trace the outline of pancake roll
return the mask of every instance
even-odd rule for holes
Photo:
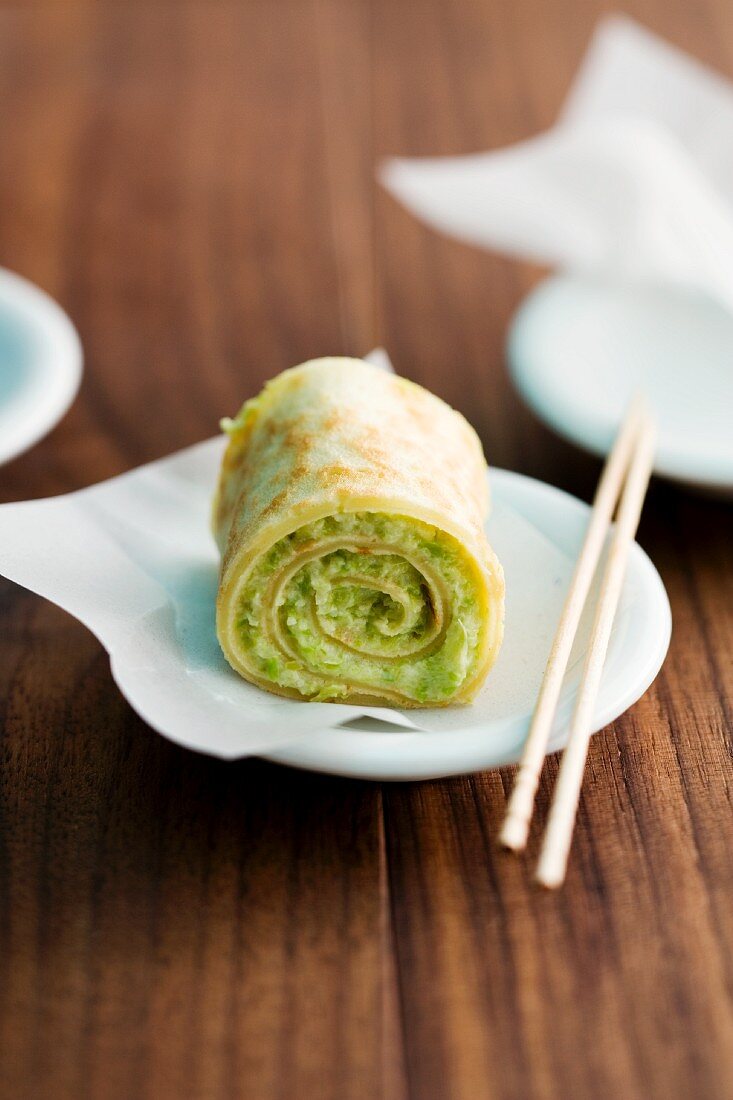
[[[266,690],[295,699],[422,707],[467,703],[478,691],[498,653],[503,633],[504,587],[502,569],[483,532],[489,503],[486,466],[479,438],[463,417],[425,389],[360,360],[326,357],[283,372],[223,426],[229,437],[214,505],[213,529],[222,557],[217,606],[217,635],[227,660],[245,679]]]

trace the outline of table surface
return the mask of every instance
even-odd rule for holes
[[[651,492],[640,535],[669,590],[676,629],[667,663],[648,695],[592,743],[566,889],[554,896],[532,888],[537,832],[524,859],[494,848],[512,770],[430,783],[383,786],[306,774],[255,761],[227,764],[181,751],[152,733],[118,694],[102,647],[61,610],[0,581],[0,1037],[3,1098],[335,1100],[554,1100],[558,1097],[703,1100],[733,1095],[732,530],[730,507],[658,483]],[[603,4],[594,1],[380,0],[138,2],[0,2],[0,258],[59,298],[80,327],[87,373],[75,408],[45,442],[0,471],[0,501],[68,492],[204,438],[270,375],[310,357],[387,346],[399,370],[434,390],[472,418],[493,464],[523,471],[589,499],[599,465],[542,429],[511,392],[502,355],[506,321],[539,272],[432,235],[373,185],[373,167],[381,155],[470,152],[519,140],[551,123]],[[733,22],[724,0],[634,0],[626,7],[650,26],[724,72],[733,73]],[[541,785],[538,820],[543,821],[558,761],[550,759]]]

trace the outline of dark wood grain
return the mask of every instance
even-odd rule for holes
[[[640,535],[668,586],[675,620],[674,642],[663,673],[643,700],[593,741],[567,886],[557,897],[536,892],[529,883],[537,835],[525,860],[505,857],[493,845],[511,777],[509,771],[418,785],[378,786],[302,774],[254,761],[226,764],[185,753],[154,735],[119,697],[100,646],[77,622],[20,589],[0,581],[0,1096],[25,1099],[492,1100],[618,1097],[624,1100],[722,1100],[733,1094],[733,723],[733,527],[731,507],[658,484],[651,493]],[[54,293],[79,324],[88,361],[79,400],[51,437],[0,472],[1,501],[69,491],[205,437],[270,375],[315,354],[360,354],[382,341],[400,368],[469,414],[493,463],[541,477],[588,498],[598,464],[552,437],[522,406],[508,384],[502,356],[506,321],[538,272],[439,238],[417,223],[372,184],[374,164],[382,154],[467,152],[517,140],[551,123],[603,3],[465,0],[277,0],[136,3],[0,3],[0,260]],[[634,0],[628,11],[707,62],[733,75],[733,23],[723,0]],[[538,818],[542,822],[556,763],[543,776]]]

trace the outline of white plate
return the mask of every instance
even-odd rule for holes
[[[112,675],[129,702],[152,727],[179,745],[232,760],[252,754],[304,768],[370,779],[424,779],[494,767],[518,759],[569,578],[588,518],[588,506],[558,490],[511,472],[491,471],[494,508],[487,530],[504,565],[507,581],[506,638],[495,667],[474,705],[440,710],[407,711],[294,701],[267,694],[244,681],[228,666],[217,643],[214,624],[218,558],[208,527],[211,496],[225,441],[219,437],[73,495],[0,506],[0,572],[63,607],[95,633],[110,654]],[[594,728],[601,728],[637,700],[657,674],[670,640],[670,610],[661,579],[642,550],[634,545],[594,718]],[[587,639],[585,623],[571,661],[550,748],[563,744]]]
[[[26,280],[4,269],[0,269],[0,464],[7,462],[33,445],[52,429],[68,409],[76,394],[81,379],[82,353],[79,337],[68,316],[48,295]]]
[[[470,727],[470,708],[465,709],[467,728],[443,732],[385,732],[384,724],[365,717],[348,726],[314,733],[307,740],[267,755],[266,759],[307,769],[360,778],[384,780],[419,780],[477,771],[517,762],[529,727],[530,714],[510,714],[482,728]],[[625,622],[617,622],[610,646],[594,720],[594,731],[603,728],[639,699],[655,678],[665,658],[671,636],[671,614],[666,592],[656,569],[638,544],[633,545],[625,585],[630,608]],[[591,511],[587,504],[547,484],[508,471],[494,470],[490,476],[495,504],[504,504],[520,513],[564,552],[576,556]],[[565,692],[548,751],[564,746],[573,695]]]
[[[547,280],[523,302],[511,325],[508,343],[510,369],[519,391],[538,416],[562,435],[595,454],[606,454],[629,398],[637,388],[646,393],[659,422],[659,442],[655,469],[658,474],[698,487],[725,493],[733,491],[733,316],[710,299],[686,291],[647,286],[616,285],[579,277],[559,276]]]

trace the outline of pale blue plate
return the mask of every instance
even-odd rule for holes
[[[640,389],[646,394],[658,421],[659,435],[655,473],[701,488],[727,493],[733,492],[733,316],[712,300],[693,292],[647,285],[621,285],[581,277],[555,276],[542,283],[523,303],[511,324],[508,341],[509,368],[519,391],[538,416],[561,435],[595,454],[606,455],[631,394]]]
[[[49,296],[28,281],[4,269],[0,269],[0,464],[9,461],[33,445],[52,429],[68,409],[77,392],[82,373],[82,352],[79,337],[69,318]]]

